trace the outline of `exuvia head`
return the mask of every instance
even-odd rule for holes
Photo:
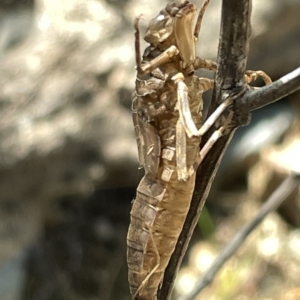
[[[192,65],[195,59],[195,48],[194,25],[194,21],[196,13],[196,6],[186,1],[176,1],[166,6],[165,10],[160,11],[158,15],[150,21],[145,37],[145,41],[155,46],[165,43],[170,38],[172,44],[174,44],[178,48],[182,63],[182,67],[185,69]],[[171,46],[171,44],[166,43],[166,45]]]

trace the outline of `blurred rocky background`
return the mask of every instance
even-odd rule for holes
[[[147,23],[168,2],[159,0],[66,0],[62,1],[44,0],[1,0],[0,5],[0,290],[1,300],[108,300],[129,299],[125,253],[130,204],[143,171],[138,170],[137,153],[130,108],[135,76],[134,63],[134,33],[132,24],[135,17],[142,14],[141,31],[145,30]],[[224,245],[243,223],[250,219],[263,201],[289,173],[299,165],[300,156],[299,119],[299,93],[287,99],[254,113],[252,124],[238,131],[221,167],[207,205],[214,235],[203,241],[203,236],[208,236],[208,231],[197,229],[193,243],[194,247],[179,278],[176,293],[183,294],[189,289],[200,272],[187,267],[189,258],[195,266],[192,253],[197,259],[211,257]],[[272,214],[225,269],[212,287],[206,291],[205,299],[300,299],[300,259],[299,255],[300,239],[299,190],[295,192],[277,213]],[[263,69],[275,80],[300,65],[300,1],[255,0],[253,4],[253,27],[248,69]],[[216,59],[219,28],[220,1],[212,0],[204,18],[197,55],[211,59]]]

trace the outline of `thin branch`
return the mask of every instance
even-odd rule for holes
[[[225,262],[231,258],[238,249],[244,242],[249,235],[261,222],[265,218],[267,214],[276,209],[295,189],[299,184],[300,178],[300,174],[293,174],[284,180],[278,188],[277,188],[260,209],[256,216],[247,224],[243,226],[241,230],[236,234],[227,246],[226,246],[213,263],[209,269],[196,285],[194,289],[187,295],[178,299],[181,300],[191,300],[195,298],[202,290],[212,282],[217,273],[225,263]]]
[[[233,1],[235,0],[223,1],[222,4],[222,11],[221,26],[220,39],[217,63],[218,67],[215,80],[216,80],[216,90],[215,88],[216,95],[214,100],[219,100],[212,106],[218,106],[223,99],[223,91],[231,91],[232,89],[242,87],[244,83],[244,75],[246,68],[248,49],[248,42],[250,34],[250,17],[251,1],[247,0]]]
[[[216,75],[216,83],[210,110],[211,113],[223,99],[223,93],[243,86],[244,75],[248,48],[248,40],[250,29],[250,0],[224,0],[222,6],[222,20],[218,58],[218,69]],[[221,137],[203,161],[198,169],[197,174],[195,189],[189,212],[186,218],[184,226],[164,275],[164,280],[161,288],[158,292],[158,300],[166,300],[170,298],[174,282],[176,276],[190,240],[191,236],[198,221],[201,211],[209,192],[214,178],[224,153],[234,133],[236,128],[233,127]],[[214,130],[212,129],[205,134],[200,145],[204,145]]]

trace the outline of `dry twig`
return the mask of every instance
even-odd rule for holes
[[[226,247],[222,251],[201,279],[196,283],[195,287],[189,294],[185,296],[180,298],[179,300],[191,300],[195,298],[202,290],[212,282],[217,273],[225,263],[225,262],[231,258],[238,249],[244,242],[251,232],[260,224],[267,214],[274,210],[278,208],[281,203],[290,195],[299,184],[300,174],[293,174],[284,180],[280,186],[275,190],[264,204],[260,209],[256,216],[247,224],[243,226],[241,230],[237,233]]]

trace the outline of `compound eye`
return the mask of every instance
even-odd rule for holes
[[[146,41],[150,43],[155,44],[160,43],[164,41],[172,34],[173,30],[173,19],[168,15],[161,13],[159,15],[150,21],[148,29],[145,38]]]
[[[162,14],[161,14],[157,16],[156,19],[157,21],[161,21],[165,19],[165,16]]]
[[[149,23],[151,24],[152,22],[153,30],[155,27],[156,31],[158,31],[164,29],[169,26],[170,23],[172,23],[172,19],[171,17],[164,14],[160,14]]]

